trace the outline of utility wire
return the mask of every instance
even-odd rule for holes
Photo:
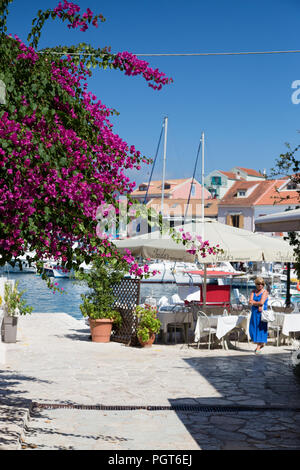
[[[147,54],[135,54],[133,55],[140,56],[212,56],[233,55],[242,55],[273,54],[294,53],[300,53],[300,50],[287,50],[285,51],[264,51],[242,52],[219,52],[197,53],[169,53]]]
[[[133,53],[133,55],[138,56],[160,57],[161,56],[169,57],[186,56],[184,57],[193,56],[218,56],[241,55],[256,55],[277,54],[281,54],[300,53],[300,50],[284,50],[280,51],[260,51],[238,52],[220,52],[186,53],[153,53],[149,54],[145,53]],[[80,56],[94,56],[97,54],[85,52],[79,53],[78,52],[74,53],[63,52],[51,51],[40,51],[37,53],[47,54],[68,55],[73,56],[71,55]]]

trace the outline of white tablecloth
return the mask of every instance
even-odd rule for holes
[[[275,320],[274,324],[275,324],[282,327],[282,334],[286,336],[289,336],[290,332],[299,332],[300,330],[300,314],[285,313],[275,312]]]
[[[211,315],[207,317],[209,321],[209,326],[216,329],[216,335],[218,339],[222,338],[228,333],[236,327],[242,327],[248,335],[248,317],[245,315],[230,315],[226,316],[220,315]],[[195,330],[195,343],[200,339],[200,323],[198,318]]]
[[[192,312],[168,312],[170,311],[163,312],[163,311],[157,313],[157,317],[161,322],[161,329],[165,333],[167,333],[168,325],[169,324],[175,323],[180,324],[190,324],[193,329],[193,316]]]

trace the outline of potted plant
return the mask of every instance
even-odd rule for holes
[[[78,278],[86,283],[90,290],[87,294],[80,294],[83,302],[80,306],[81,313],[84,317],[88,317],[92,336],[92,341],[97,342],[109,342],[113,324],[120,325],[122,321],[121,313],[113,307],[115,301],[115,297],[113,293],[113,286],[120,281],[124,275],[122,271],[113,270],[107,266],[99,259],[95,259],[92,269],[89,273],[79,273]]]
[[[155,339],[155,335],[160,331],[161,322],[157,317],[157,312],[156,307],[146,305],[144,306],[138,305],[136,308],[136,315],[138,319],[137,336],[141,346],[146,347],[152,346]]]
[[[4,314],[1,331],[2,337],[2,341],[6,343],[12,343],[16,341],[18,318],[20,315],[24,315],[32,312],[33,308],[27,305],[26,302],[22,297],[26,291],[24,290],[20,292],[18,289],[19,282],[17,281],[14,286],[12,283],[6,282],[4,286]]]

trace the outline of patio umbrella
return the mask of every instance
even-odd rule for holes
[[[284,240],[256,233],[220,223],[215,220],[204,219],[204,222],[199,222],[192,224],[184,225],[184,231],[193,234],[201,235],[204,240],[208,240],[211,245],[219,245],[223,252],[216,255],[210,255],[198,260],[204,264],[203,287],[203,305],[205,306],[206,300],[207,263],[215,263],[223,261],[235,261],[246,262],[250,261],[279,262],[291,262],[295,261],[295,256],[293,248]]]
[[[296,231],[300,231],[300,209],[292,210],[281,212],[259,217],[255,220],[255,228],[257,231],[268,232],[281,232]]]
[[[123,240],[114,240],[113,242],[121,253],[125,253],[125,250],[130,250],[133,256],[138,257],[156,259],[172,260],[176,261],[195,262],[195,256],[187,253],[186,248],[182,243],[178,244],[168,235],[160,236],[159,231],[153,233],[134,237]]]
[[[255,233],[220,223],[212,219],[205,219],[204,222],[200,221],[175,227],[177,231],[181,228],[192,235],[201,235],[204,240],[208,240],[211,246],[218,245],[224,252],[216,255],[209,255],[204,258],[199,257],[199,262],[204,263],[203,294],[204,306],[206,301],[206,287],[207,273],[206,268],[208,263],[217,263],[223,261],[233,261],[245,262],[249,261],[284,262],[292,262],[295,260],[293,248],[285,241],[280,239]],[[174,242],[168,234],[162,234],[157,230],[148,234],[138,236],[123,240],[119,240],[113,241],[120,252],[125,252],[126,248],[130,250],[134,256],[138,256],[155,259],[182,260],[190,262],[195,261],[195,257],[185,252],[187,248],[182,244]]]
[[[266,216],[261,216],[255,220],[255,229],[259,231],[265,232],[269,232],[280,231],[278,232],[300,231],[300,209],[292,210],[270,214]],[[286,304],[289,305],[290,303],[290,262],[287,265],[287,291]]]
[[[175,227],[177,231],[181,228],[192,235],[201,235],[204,240],[208,240],[211,245],[219,245],[223,252],[216,255],[209,255],[204,258],[199,257],[199,261],[203,263],[214,263],[224,261],[237,261],[244,262],[248,261],[285,262],[292,262],[295,260],[293,248],[284,240],[260,234],[223,224],[211,219],[205,219],[204,223],[198,222]],[[186,248],[182,243],[177,244],[169,234],[162,234],[157,230],[148,234],[141,235],[123,240],[115,240],[114,243],[120,252],[125,252],[126,248],[130,250],[134,256],[139,257],[157,259],[163,259],[192,262],[196,260],[194,256],[186,252]]]

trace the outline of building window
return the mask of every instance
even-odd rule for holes
[[[196,187],[194,183],[191,185],[191,196],[195,196],[196,192]]]
[[[235,195],[235,197],[246,197],[246,190],[242,189],[239,189]]]
[[[289,190],[296,190],[297,188],[297,183],[295,182],[290,181],[287,185],[286,189]]]
[[[211,194],[213,199],[214,198],[218,198],[219,196],[219,190],[215,188],[211,187],[209,187],[208,190]]]
[[[213,176],[211,180],[211,184],[214,185],[221,185],[221,177],[219,176]]]

